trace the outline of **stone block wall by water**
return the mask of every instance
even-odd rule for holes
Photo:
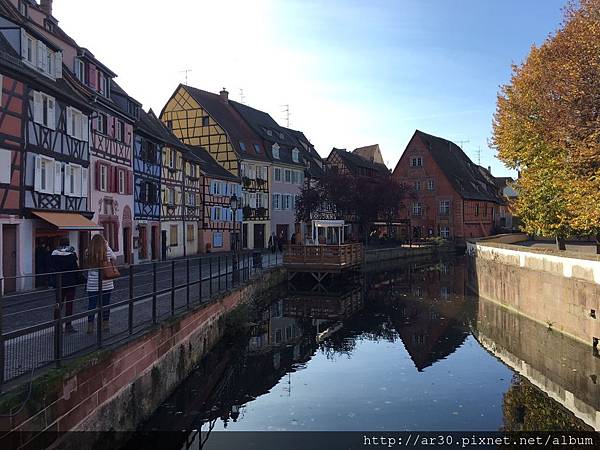
[[[135,340],[113,349],[100,351],[86,358],[75,367],[54,371],[39,383],[44,397],[32,399],[18,415],[0,422],[0,449],[7,442],[7,448],[16,448],[35,439],[55,439],[61,435],[66,439],[59,444],[60,448],[84,448],[93,444],[100,435],[93,433],[60,434],[69,431],[132,431],[148,417],[189,374],[204,355],[210,351],[223,335],[224,325],[221,319],[240,305],[248,301],[267,289],[283,281],[285,272],[278,269],[264,274],[262,278],[227,293],[204,306],[156,327]],[[118,442],[104,443],[101,448],[118,448]],[[127,439],[126,433],[114,433],[113,439]]]
[[[596,430],[600,430],[600,358],[594,355],[589,346],[574,340],[563,334],[537,323],[498,304],[484,299],[479,299],[476,327],[476,336],[482,346],[549,396],[569,410],[577,417]],[[544,429],[544,424],[539,424],[540,429]],[[529,408],[542,406],[528,405]]]
[[[586,257],[572,254],[558,255],[552,252],[486,241],[468,243],[466,252],[469,256],[468,279],[469,287],[482,297],[499,303],[551,328],[559,331],[589,345],[594,345],[600,337],[600,259],[592,255]]]

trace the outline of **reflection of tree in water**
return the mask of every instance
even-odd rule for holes
[[[504,423],[502,431],[591,431],[588,426],[537,388],[522,376],[515,374],[509,389],[504,395],[503,403]]]

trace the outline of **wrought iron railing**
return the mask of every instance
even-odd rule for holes
[[[91,272],[87,270],[76,271],[81,283],[73,287],[73,298],[64,302],[64,281],[74,277],[61,272],[31,275],[27,283],[20,283],[19,277],[0,279],[0,387],[10,381],[18,383],[20,377],[33,375],[33,371],[48,365],[61,366],[67,360],[127,340],[172,317],[207,304],[217,295],[259,276],[265,269],[281,265],[281,254],[243,252],[236,257],[231,254],[186,258],[119,267],[122,275],[115,280],[108,305],[97,300],[95,307],[90,301],[90,293],[86,292],[86,285],[81,278]],[[32,284],[46,284],[50,282],[53,286],[26,292],[1,295],[3,288],[9,284]],[[101,318],[108,318],[107,328],[103,328]],[[101,280],[102,270],[94,270]]]

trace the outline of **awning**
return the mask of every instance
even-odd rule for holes
[[[39,212],[31,212],[37,217],[44,220],[60,230],[75,231],[101,231],[103,228],[80,214],[74,213]]]

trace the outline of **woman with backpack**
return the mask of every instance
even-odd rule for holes
[[[88,296],[88,310],[96,310],[100,296],[103,308],[109,306],[111,294],[114,289],[114,284],[113,279],[119,276],[114,263],[116,256],[102,235],[98,234],[92,238],[87,254],[87,259],[88,275],[86,289]],[[107,308],[102,311],[102,330],[109,330],[110,309]],[[95,314],[89,314],[88,319],[87,333],[93,333],[94,325]],[[102,281],[101,292],[99,285],[99,271],[102,271]]]

